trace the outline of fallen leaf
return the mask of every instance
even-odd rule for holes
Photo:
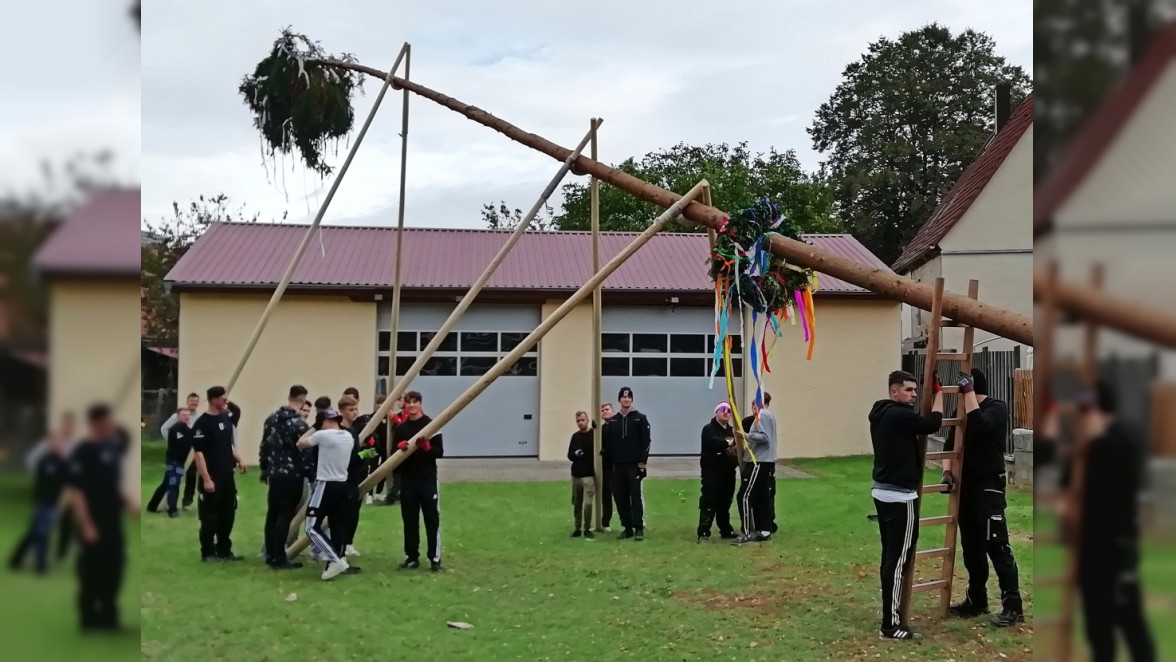
[[[290,593],[285,599],[285,601],[289,602],[293,602],[297,600],[297,596],[296,593]]]
[[[447,626],[454,629],[464,630],[468,630],[473,628],[474,626],[471,624],[463,622],[447,622]]]

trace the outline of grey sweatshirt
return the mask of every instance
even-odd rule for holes
[[[747,432],[747,439],[748,449],[755,457],[758,462],[774,463],[777,458],[777,429],[774,415],[766,408],[760,411],[758,424],[754,424]],[[745,452],[743,461],[751,461],[751,455]]]

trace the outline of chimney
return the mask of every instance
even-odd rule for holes
[[[996,85],[995,96],[995,108],[996,130],[997,132],[1001,131],[1008,122],[1011,111],[1011,84],[1007,83],[1000,83]]]
[[[1133,66],[1139,63],[1150,45],[1149,16],[1149,3],[1142,0],[1137,0],[1128,6],[1127,28],[1128,32],[1127,36],[1129,56],[1129,64]]]

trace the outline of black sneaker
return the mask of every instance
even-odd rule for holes
[[[216,556],[206,556],[202,558],[202,563],[221,563],[225,561],[222,557]]]
[[[634,533],[632,529],[624,529],[618,537],[619,540],[624,540],[629,539],[634,537]]]
[[[190,501],[184,501],[181,506],[184,511],[186,511],[190,510],[194,502]]]
[[[362,573],[362,568],[358,566],[349,565],[347,569],[343,571],[343,575],[354,575]]]
[[[177,518],[180,516],[178,511],[170,511],[167,513],[169,518]]]
[[[991,619],[991,623],[993,627],[1001,628],[1010,627],[1019,623],[1023,623],[1025,619],[1022,611],[1009,609],[1005,608],[1000,614]]]
[[[442,572],[444,569],[440,561],[430,561],[430,572]]]
[[[572,538],[577,538],[581,537],[582,533],[580,530],[576,530],[569,536]]]
[[[733,531],[728,532],[724,532],[719,535],[724,540],[735,540],[740,536]]]
[[[697,537],[697,543],[702,544],[711,542],[710,541],[710,536],[708,535],[702,535]]]
[[[399,565],[398,568],[403,569],[409,570],[418,569],[420,566],[418,559],[407,559]]]
[[[226,555],[218,555],[223,561],[228,562],[234,562],[243,561],[244,557],[230,553]]]
[[[897,627],[888,629],[884,628],[879,630],[879,638],[882,640],[921,640],[923,636],[915,632],[906,626],[899,626]]]
[[[759,542],[757,533],[752,535],[739,535],[731,541],[731,544],[737,546]]]
[[[293,570],[302,568],[303,564],[300,562],[295,562],[287,559],[285,562],[271,563],[266,564],[273,570]]]
[[[586,540],[594,540],[595,538],[594,534],[590,529],[583,532],[583,538]]]
[[[966,596],[964,600],[956,604],[950,606],[948,610],[948,615],[959,618],[974,618],[991,612],[985,600],[982,604],[979,600],[973,600],[971,596]]]
[[[645,538],[644,529],[642,528],[636,530],[634,534],[634,541],[643,541]]]

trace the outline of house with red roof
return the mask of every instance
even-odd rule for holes
[[[405,228],[402,303],[395,336],[390,323],[397,236],[395,228],[326,226],[313,235],[309,249],[234,388],[232,399],[242,407],[241,439],[259,439],[264,418],[284,401],[290,384],[303,384],[313,396],[339,397],[351,385],[361,391],[361,411],[372,411],[376,394],[388,392],[393,379],[404,374],[511,233],[491,230]],[[621,386],[633,388],[636,407],[651,418],[654,455],[697,455],[699,431],[727,395],[723,377],[710,381],[715,331],[714,291],[705,266],[709,250],[706,234],[664,234],[655,237],[606,280],[602,289],[602,394],[614,404]],[[885,387],[881,380],[899,364],[899,304],[829,276],[821,274],[815,299],[817,346],[808,362],[802,327],[785,325],[774,345],[764,382],[780,425],[781,458],[869,453],[868,431],[861,418]],[[164,279],[179,299],[179,392],[201,392],[228,379],[305,232],[307,226],[217,223],[209,227]],[[592,275],[590,232],[533,232],[525,234],[411,386],[423,394],[426,413],[438,414],[519,343]],[[576,411],[597,411],[591,399],[593,340],[591,301],[578,307],[444,429],[447,456],[565,458]],[[810,235],[805,240],[866,265],[887,268],[851,235]],[[737,344],[731,371],[742,403],[752,385],[749,358]],[[638,235],[602,232],[601,263],[615,256]],[[256,443],[240,449],[248,461],[257,456]],[[759,338],[759,355],[773,343]]]
[[[946,290],[966,294],[970,279],[979,280],[979,300],[1031,317],[1032,313],[1033,234],[1030,219],[1033,207],[1033,97],[1032,93],[1011,109],[1006,86],[997,90],[997,131],[973,162],[969,165],[909,243],[893,267],[894,272],[928,284],[942,276]],[[903,351],[925,347],[930,312],[903,305]],[[1018,344],[978,329],[974,333],[974,349],[1010,350]],[[962,330],[944,330],[943,349],[961,350]]]

